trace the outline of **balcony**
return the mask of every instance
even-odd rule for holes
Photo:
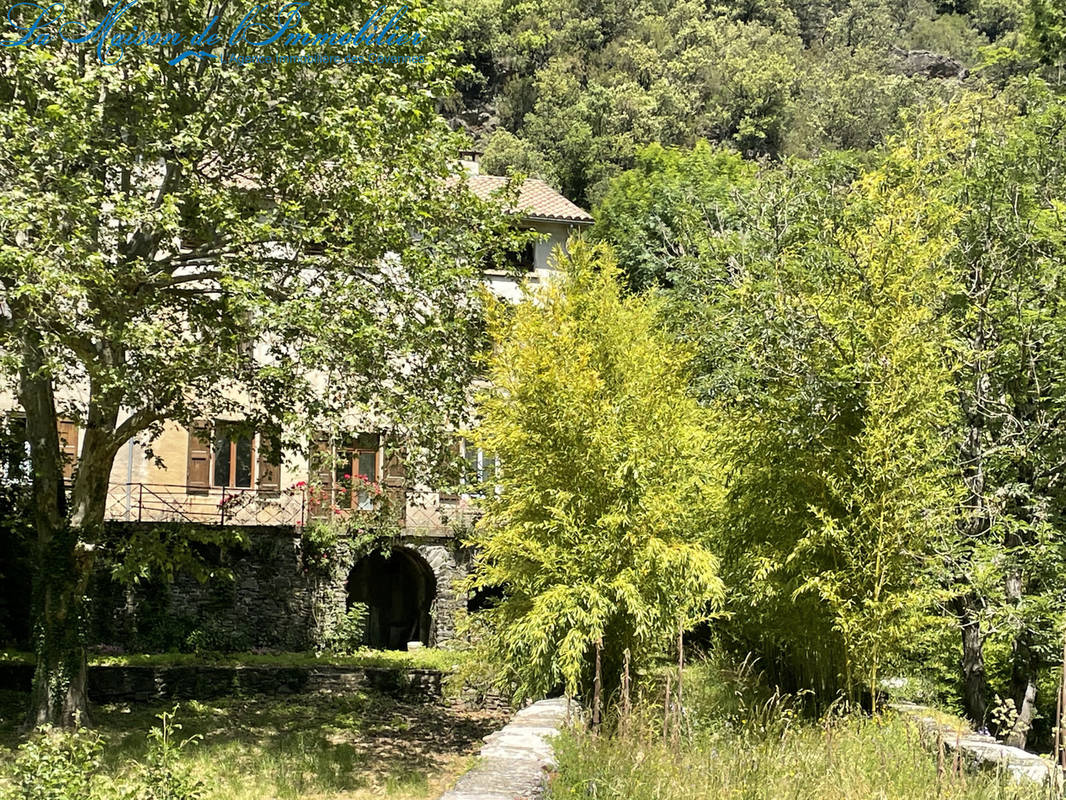
[[[139,523],[192,523],[204,525],[265,526],[290,526],[297,528],[326,515],[321,498],[312,498],[312,490],[306,486],[297,486],[281,491],[264,491],[242,488],[214,488],[204,492],[191,493],[185,485],[142,483],[110,483],[105,515],[108,521]],[[452,537],[459,528],[471,526],[481,514],[467,497],[443,499],[435,492],[415,492],[391,489],[394,497],[404,497],[399,520],[409,536]],[[327,504],[329,514],[346,518],[364,511]]]

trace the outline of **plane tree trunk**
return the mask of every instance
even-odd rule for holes
[[[87,721],[87,667],[82,625],[84,617],[84,595],[89,565],[79,553],[77,532],[69,525],[52,381],[47,374],[39,333],[30,331],[23,336],[23,363],[20,371],[19,392],[21,404],[26,414],[26,430],[31,470],[32,499],[31,512],[36,533],[36,553],[33,581],[33,645],[36,661],[28,722],[32,727],[48,724],[66,727]]]
[[[88,723],[86,632],[86,591],[92,571],[95,548],[103,523],[108,481],[115,454],[127,432],[116,426],[119,400],[90,381],[90,397],[82,446],[73,485],[69,492],[64,480],[53,385],[47,371],[39,334],[30,331],[23,337],[23,365],[20,372],[19,398],[26,415],[26,429],[32,477],[31,517],[36,531],[36,554],[33,581],[33,646],[36,659],[28,724],[67,727]]]

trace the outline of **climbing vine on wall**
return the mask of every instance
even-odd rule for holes
[[[302,565],[305,573],[329,574],[337,562],[343,545],[349,559],[357,559],[376,550],[387,555],[402,531],[397,501],[377,483],[359,475],[355,476],[346,475],[331,487],[318,486],[302,481],[290,487],[289,492],[303,492],[307,498],[308,518],[300,527]]]

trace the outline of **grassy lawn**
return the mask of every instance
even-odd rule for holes
[[[471,762],[484,736],[503,725],[507,713],[457,710],[444,704],[408,703],[376,695],[353,693],[345,695],[312,694],[284,697],[253,697],[181,703],[175,719],[183,728],[173,734],[176,739],[203,736],[180,751],[180,758],[193,776],[204,782],[204,800],[264,800],[268,798],[344,798],[351,800],[383,796],[400,799],[431,798],[442,792]],[[150,706],[103,705],[93,708],[93,723],[104,740],[101,771],[95,781],[102,797],[119,797],[147,752],[146,732],[158,724],[155,714],[172,709],[173,703]],[[0,776],[9,776],[19,738],[16,730],[28,701],[23,693],[0,692]]]
[[[304,652],[197,654],[193,653],[111,654],[89,654],[89,665],[114,666],[169,666],[207,663],[225,665],[300,666],[327,665],[362,667],[407,668],[436,669],[447,672],[457,670],[468,657],[464,652],[432,648],[424,648],[410,651],[362,650],[350,655],[319,654]],[[31,653],[9,650],[0,652],[0,662],[33,663],[34,658]]]

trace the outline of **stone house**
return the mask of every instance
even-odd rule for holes
[[[230,529],[240,532],[244,544],[222,556],[233,580],[199,582],[180,576],[173,584],[124,588],[103,575],[94,583],[93,637],[101,644],[140,649],[169,649],[197,635],[223,648],[308,649],[327,640],[352,601],[370,606],[366,644],[404,650],[411,641],[431,646],[448,642],[469,601],[455,586],[465,573],[467,556],[456,541],[456,530],[474,521],[474,505],[466,495],[408,483],[403,468],[378,431],[368,430],[349,440],[311,442],[306,452],[287,452],[279,459],[263,438],[240,427],[238,419],[214,419],[190,429],[168,423],[149,451],[135,442],[127,443],[115,460],[109,487],[107,518],[117,536],[138,526],[172,526],[177,531]],[[551,253],[592,222],[592,217],[543,182],[529,179],[521,187],[516,209],[521,225],[543,235],[519,257],[523,279],[534,283],[549,276]],[[365,552],[341,540],[327,564],[311,564],[304,534],[323,504],[322,491],[329,492],[328,504],[348,515],[373,514],[376,492],[387,494],[399,527],[389,552]],[[486,271],[483,280],[498,297],[517,300],[521,293],[514,272]],[[75,470],[82,433],[73,422],[60,422],[61,443],[71,472]],[[477,174],[477,163],[466,162],[470,187],[483,197],[503,187],[507,178]],[[460,441],[459,452],[480,478],[492,474],[493,458]],[[12,413],[18,413],[13,400],[0,398]]]

